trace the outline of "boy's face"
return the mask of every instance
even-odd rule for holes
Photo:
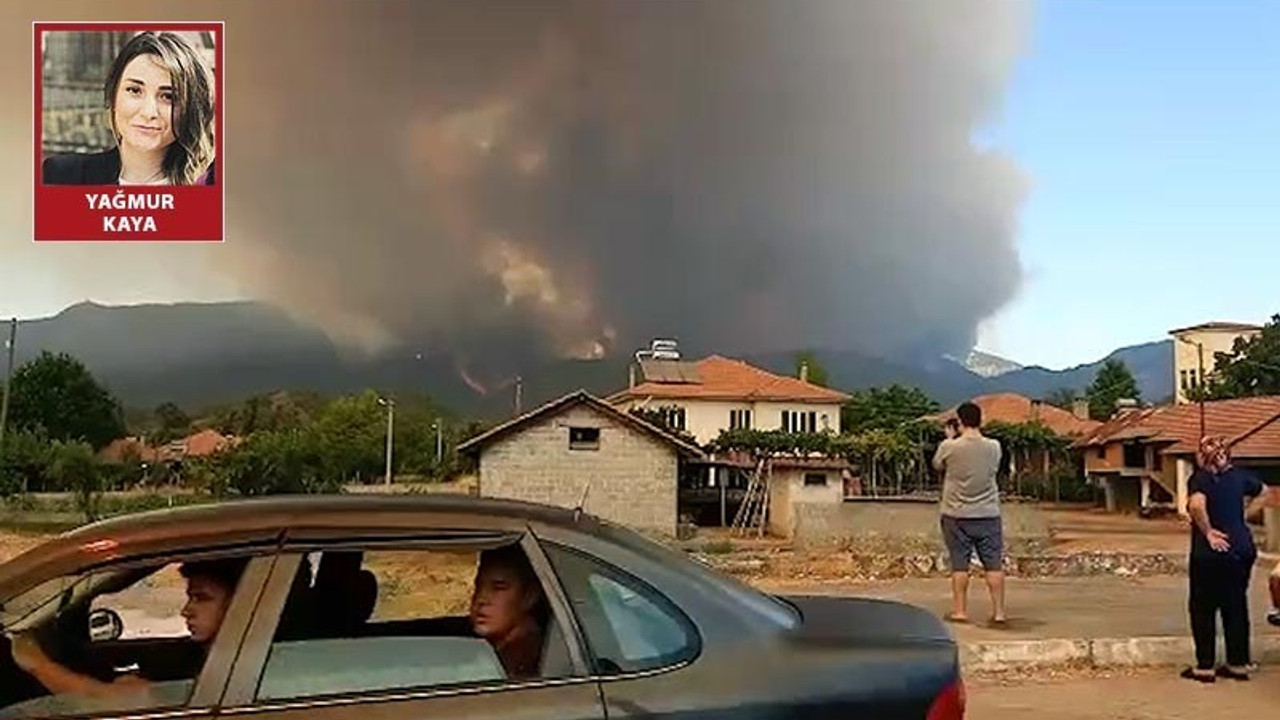
[[[201,644],[211,642],[216,635],[224,618],[232,594],[227,588],[210,578],[197,575],[187,579],[187,601],[181,613],[193,640]]]

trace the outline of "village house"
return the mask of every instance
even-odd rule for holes
[[[1069,439],[1077,439],[1093,433],[1102,423],[1089,418],[1087,400],[1077,398],[1070,412],[1039,400],[1013,393],[998,393],[975,397],[972,401],[981,408],[984,425],[995,423],[1014,424],[1039,423],[1058,436]],[[1015,455],[1007,453],[1002,462],[1001,473],[1013,476],[1028,472],[1041,474],[1047,477],[1051,470],[1051,457],[1049,452],[1041,449],[1031,449]],[[926,419],[942,423],[956,418],[956,406]]]
[[[176,440],[156,446],[151,445],[143,438],[132,436],[115,440],[98,453],[99,461],[109,464],[120,464],[133,460],[148,466],[163,465],[176,469],[180,467],[183,461],[192,458],[205,458],[232,447],[240,440],[236,437],[223,434],[213,429],[205,429]]]
[[[1038,422],[1062,437],[1081,437],[1095,430],[1102,423],[1089,419],[1087,400],[1078,399],[1070,412],[1044,402],[1013,393],[998,393],[975,397],[972,401],[981,409],[984,423],[998,422],[1012,424]],[[956,406],[928,418],[941,423],[956,418]]]
[[[1203,434],[1224,436],[1230,445],[1235,462],[1253,469],[1271,483],[1280,482],[1280,396],[1265,396],[1150,408],[1122,407],[1112,419],[1075,443],[1074,447],[1083,453],[1085,476],[1104,487],[1107,509],[1114,511],[1134,511],[1166,506],[1185,514],[1187,499],[1187,483],[1194,469],[1199,440]]]
[[[1189,402],[1188,392],[1205,384],[1206,380],[1216,369],[1216,353],[1231,353],[1237,339],[1254,337],[1263,330],[1258,325],[1230,322],[1209,322],[1172,331],[1170,335],[1174,338],[1174,361],[1173,365],[1175,396],[1175,403],[1180,404]]]
[[[676,535],[678,520],[678,481],[684,461],[704,459],[701,448],[581,390],[513,419],[459,446],[458,452],[479,458],[478,492],[481,496],[541,503],[567,508],[582,507],[586,512],[631,528],[668,536]]]
[[[783,430],[793,432],[840,432],[840,409],[851,398],[846,394],[808,382],[807,371],[802,368],[799,378],[774,374],[736,359],[714,355],[695,362],[659,359],[641,360],[633,370],[629,387],[609,397],[609,403],[624,411],[640,409],[660,412],[669,426],[687,432],[704,445],[716,439],[722,431],[740,429]]]

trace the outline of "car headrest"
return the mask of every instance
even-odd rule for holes
[[[355,577],[351,587],[351,596],[348,600],[351,604],[352,620],[357,624],[366,623],[371,617],[375,609],[378,592],[378,585],[376,577],[370,570],[363,569]]]

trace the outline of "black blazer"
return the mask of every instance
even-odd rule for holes
[[[118,185],[121,163],[118,149],[114,148],[103,152],[87,154],[74,153],[50,156],[43,161],[42,170],[43,185]],[[210,185],[214,184],[214,170],[212,166],[207,173],[202,184]]]

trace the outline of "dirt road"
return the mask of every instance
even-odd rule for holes
[[[1265,668],[1248,683],[1220,681],[1212,685],[1203,685],[1178,678],[1176,669],[1115,674],[1074,675],[1047,680],[1030,677],[1009,678],[973,677],[966,681],[968,692],[968,720],[1132,720],[1239,720],[1243,718],[1272,718],[1280,716],[1280,670]]]

